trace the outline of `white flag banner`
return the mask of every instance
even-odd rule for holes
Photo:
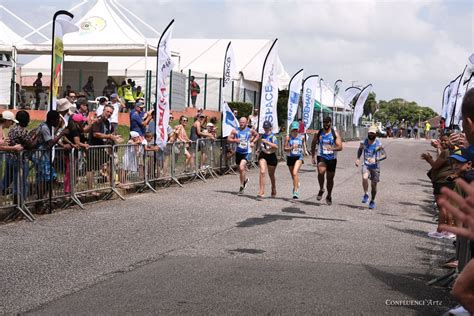
[[[225,137],[229,136],[233,129],[237,129],[239,125],[237,120],[232,111],[227,103],[224,99],[225,92],[224,94],[225,89],[229,87],[235,75],[237,67],[236,66],[235,56],[230,41],[227,47],[225,56],[224,60],[223,75],[223,86],[221,106],[222,118],[222,136]]]
[[[358,122],[363,113],[364,109],[364,105],[372,89],[372,85],[370,84],[369,84],[361,91],[358,97],[355,105],[353,119],[353,124],[358,126]]]
[[[319,84],[319,76],[313,75],[306,78],[303,84],[303,92],[302,96],[303,106],[303,119],[305,131],[309,128],[313,120],[314,108],[314,102],[316,94],[319,90],[318,88]]]
[[[278,133],[279,129],[277,117],[278,84],[277,71],[277,66],[276,62],[277,58],[277,39],[275,39],[267,55],[263,66],[262,77],[262,83],[260,107],[259,115],[258,132],[263,134],[264,132],[263,125],[264,121],[268,121],[272,123],[274,133]]]
[[[302,85],[303,75],[303,69],[300,69],[291,79],[289,85],[288,109],[287,112],[287,131],[289,134],[290,126],[294,119],[298,109],[300,94]]]
[[[350,87],[346,89],[343,98],[345,107],[348,109],[351,109],[351,103],[355,97],[356,96],[361,92],[361,89],[357,87]]]
[[[50,110],[56,110],[56,103],[59,92],[59,87],[62,86],[62,70],[64,58],[64,49],[63,38],[65,34],[78,31],[78,27],[72,23],[73,15],[66,11],[58,11],[54,16],[54,30],[53,39],[52,58],[51,79],[50,90],[51,88],[50,99]]]
[[[445,118],[447,117],[448,109],[448,104],[450,91],[451,87],[451,83],[445,87],[445,88],[443,92],[442,106],[441,117]]]
[[[447,109],[446,118],[446,125],[448,128],[451,124],[453,119],[454,119],[453,114],[455,109],[455,105],[458,91],[460,81],[462,76],[460,74],[455,80],[451,82],[450,86],[450,90],[449,97],[446,109]]]
[[[464,96],[467,91],[471,81],[474,74],[474,53],[468,58],[468,62],[465,68],[459,84],[458,91],[456,97],[454,115],[454,124],[459,126],[462,119],[461,107]]]
[[[169,123],[170,110],[168,97],[168,93],[166,90],[166,81],[170,74],[174,66],[174,62],[172,61],[170,49],[174,20],[172,20],[165,29],[159,40],[157,48],[157,59],[156,82],[155,122],[155,141],[161,149],[165,148],[168,141],[168,135],[167,131]]]

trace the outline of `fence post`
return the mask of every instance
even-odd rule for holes
[[[191,69],[188,70],[187,86],[188,84],[187,93],[188,97],[187,98],[187,106],[190,107],[191,93],[189,84],[191,75]]]
[[[231,101],[234,102],[234,81],[232,81],[231,84]]]
[[[206,72],[204,79],[204,103],[203,107],[205,111],[206,108],[207,100],[207,74]]]
[[[169,108],[171,111],[172,101],[172,89],[173,75],[173,71],[170,71],[170,75],[169,80],[170,80],[169,91]]]
[[[218,110],[221,111],[221,107],[222,93],[222,78],[219,78],[219,99]],[[232,86],[233,88],[233,85]]]
[[[257,94],[256,96],[257,91],[254,91],[253,106],[254,110],[257,106],[256,107]]]

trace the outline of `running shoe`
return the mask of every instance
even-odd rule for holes
[[[429,237],[434,238],[441,239],[445,237],[443,236],[445,236],[443,232],[439,232],[435,231],[433,232],[429,232],[428,235]]]
[[[322,199],[324,192],[324,190],[320,190],[318,193],[317,197],[317,201],[320,201]]]
[[[455,307],[446,312],[443,316],[452,316],[456,315],[461,316],[469,316],[470,314],[463,306],[459,305]]]
[[[456,235],[449,232],[443,231],[445,232],[441,232],[444,234],[444,237],[442,238],[447,239],[456,239]]]
[[[370,201],[369,205],[369,209],[375,209],[376,206],[375,201],[371,200],[373,201]]]
[[[248,183],[249,179],[250,178],[246,178],[243,184],[243,189],[244,191]]]
[[[361,202],[365,204],[366,203],[367,203],[369,198],[368,194],[364,194],[363,198]]]
[[[298,199],[299,197],[299,191],[293,191],[293,199]]]
[[[244,193],[244,188],[245,187],[241,186],[238,192],[239,196],[240,195]]]
[[[328,204],[329,206],[332,205],[332,197],[327,196],[326,199],[327,206]]]

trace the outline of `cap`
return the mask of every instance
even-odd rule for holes
[[[376,126],[370,126],[368,130],[368,133],[372,133],[376,134],[378,130]]]
[[[75,122],[83,122],[87,121],[87,118],[85,117],[81,114],[75,114],[73,115],[72,116],[72,120]]]
[[[329,116],[326,116],[323,120],[323,122],[331,122],[332,120],[333,119]]]
[[[451,155],[447,158],[453,159],[459,162],[464,163],[470,161],[467,158],[460,154],[454,154],[452,155]]]
[[[99,100],[99,104],[100,104],[104,103],[108,101],[107,98],[103,97],[102,96]]]
[[[15,115],[10,111],[3,111],[1,114],[3,119],[6,120],[10,120],[16,123],[17,123],[19,122],[15,119]]]
[[[118,96],[118,94],[116,93],[114,93],[109,96],[112,98],[117,98]]]
[[[272,125],[270,121],[264,121],[263,126],[263,128],[272,128]]]
[[[64,111],[69,110],[72,105],[72,103],[70,103],[68,99],[64,98],[60,98],[62,99],[57,100],[57,109],[59,112],[63,112]]]
[[[134,131],[131,131],[130,134],[131,139],[132,138],[139,137],[140,136],[138,132]]]
[[[205,117],[207,116],[203,113],[199,113],[198,117]]]
[[[139,107],[141,108],[144,108],[145,106],[145,104],[141,102],[138,102],[134,105]]]
[[[214,124],[212,123],[208,123],[207,122],[206,127],[214,127]]]
[[[299,123],[297,122],[292,122],[290,129],[292,130],[296,130],[294,129],[298,130],[299,128]]]

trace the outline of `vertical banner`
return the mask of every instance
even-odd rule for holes
[[[445,118],[447,117],[448,107],[449,96],[451,85],[451,83],[447,85],[443,91],[442,107],[441,116],[441,117]]]
[[[333,111],[332,120],[334,127],[337,124],[335,114],[337,111],[336,103],[336,99],[339,93],[340,87],[342,84],[342,80],[339,79],[335,81],[334,86],[333,106]]]
[[[61,10],[55,13],[53,17],[53,29],[52,34],[53,34],[51,58],[51,72],[50,95],[49,99],[50,103],[50,110],[56,110],[56,102],[59,92],[59,86],[62,85],[62,69],[64,57],[64,51],[63,36],[68,33],[78,31],[78,27],[71,22],[74,16],[74,15],[67,11]]]
[[[353,108],[352,103],[353,99],[354,101],[355,96],[359,94],[361,91],[361,89],[357,87],[349,87],[345,90],[343,98],[344,107],[345,109],[349,109],[352,113]],[[349,119],[344,116],[344,129],[346,129],[348,120]]]
[[[458,92],[456,96],[454,113],[453,120],[453,124],[459,126],[462,119],[461,108],[462,103],[464,96],[467,91],[473,76],[474,76],[474,53],[469,58],[463,73],[461,77],[458,89]]]
[[[298,109],[300,94],[302,86],[303,72],[303,68],[293,75],[290,81],[289,86],[288,108],[287,113],[287,134],[289,133],[291,124],[294,119]]]
[[[462,74],[461,74],[454,80],[450,83],[449,96],[449,97],[446,109],[446,127],[450,127],[454,119],[453,115],[454,113],[457,94],[460,82],[462,78]]]
[[[159,39],[157,47],[157,58],[156,81],[156,94],[154,110],[156,131],[155,132],[155,142],[161,149],[165,148],[168,141],[168,135],[167,131],[169,123],[170,109],[167,90],[166,92],[166,80],[169,76],[174,66],[174,63],[171,58],[170,45],[172,35],[174,19],[173,19],[164,30]]]
[[[363,88],[358,97],[355,105],[354,112],[353,121],[353,125],[358,125],[358,122],[363,113],[364,109],[364,105],[372,89],[372,84],[370,84]]]
[[[276,59],[277,55],[277,39],[275,39],[265,59],[262,74],[262,83],[259,115],[258,126],[258,133],[264,133],[263,124],[264,121],[270,121],[273,126],[273,132],[278,134],[279,130],[277,115],[278,86],[277,69]]]
[[[324,127],[323,126],[323,82],[324,82],[323,78],[320,78],[319,81],[319,88],[318,86],[319,92],[319,96],[320,114],[320,128]]]
[[[317,75],[311,75],[306,78],[303,83],[303,93],[302,97],[303,105],[303,119],[305,131],[310,127],[313,120],[314,108],[314,102],[318,88],[319,76]]]
[[[223,70],[222,91],[221,104],[222,118],[221,122],[222,126],[222,136],[225,137],[229,136],[232,130],[233,129],[237,129],[239,125],[237,120],[229,106],[225,100],[224,96],[226,88],[232,85],[232,80],[235,76],[236,70],[236,64],[234,52],[230,41],[226,50],[224,61]]]

